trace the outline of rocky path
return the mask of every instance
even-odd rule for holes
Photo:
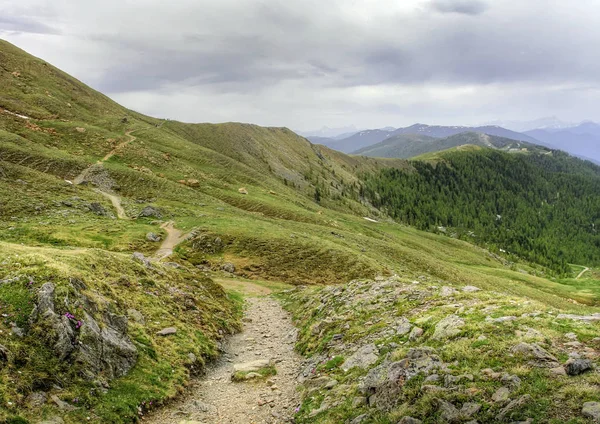
[[[173,252],[174,247],[182,241],[185,237],[182,231],[179,230],[174,227],[174,223],[172,220],[161,225],[161,227],[167,232],[167,236],[163,242],[160,247],[156,252],[153,259],[156,260],[160,260],[170,256]]]
[[[243,331],[229,339],[224,348],[224,352],[220,359],[208,369],[205,377],[196,383],[187,396],[175,403],[146,418],[144,422],[155,424],[241,424],[281,423],[290,422],[299,401],[296,391],[296,378],[300,370],[301,360],[294,350],[296,331],[289,316],[281,307],[278,302],[268,297],[247,298]],[[277,371],[277,375],[264,379],[235,382],[231,381],[234,365],[245,364],[260,359],[271,360]]]

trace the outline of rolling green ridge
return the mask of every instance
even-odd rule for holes
[[[486,148],[496,149],[514,153],[522,153],[530,151],[549,152],[546,148],[525,142],[481,133],[470,132],[466,132],[443,138],[436,138],[420,134],[401,134],[387,139],[374,145],[358,150],[352,154],[361,155],[372,157],[393,158],[413,158],[428,153],[436,152],[454,148],[460,149],[469,148],[465,146],[478,146]]]
[[[502,296],[528,299],[560,313],[595,314],[600,298],[598,271],[592,270],[577,280],[578,267],[559,279],[551,277],[550,267],[565,274],[564,261],[596,267],[596,251],[582,252],[581,245],[597,240],[581,228],[595,204],[597,169],[558,155],[513,155],[487,150],[431,158],[438,166],[392,158],[353,157],[312,143],[285,128],[265,128],[249,124],[190,124],[147,117],[123,107],[38,58],[0,40],[0,314],[0,332],[8,337],[0,339],[0,422],[23,422],[60,416],[67,423],[133,423],[146,411],[161,406],[185,390],[191,378],[216,356],[221,339],[240,328],[240,297],[226,292],[212,280],[223,276],[223,264],[233,264],[236,277],[311,286],[316,300],[323,285],[341,285],[351,280],[398,274],[405,280],[424,278],[462,285],[474,285]],[[497,202],[510,197],[505,216],[513,204],[525,211],[543,197],[557,218],[528,222],[553,226],[553,232],[541,233],[547,250],[536,256],[524,249],[501,254],[499,241],[488,250],[468,241],[420,230],[439,225],[437,207],[445,211],[439,217],[452,217],[453,209],[435,192],[430,180],[423,181],[421,174],[452,176],[454,185],[440,189],[444,193],[465,183],[463,171],[479,169],[471,162],[484,158],[505,169],[507,186],[489,186],[499,190]],[[90,341],[93,321],[101,328],[117,331],[125,347],[129,369],[115,373],[109,363],[98,364],[97,380],[86,373],[90,358],[78,350],[57,351],[58,328],[72,335],[71,341]],[[147,235],[167,236],[162,225],[170,220],[185,235],[167,259],[149,261],[161,245]],[[405,222],[393,199],[411,192],[411,213],[425,221],[429,212],[437,219],[431,224]],[[508,176],[529,178],[532,192],[531,204],[511,195],[507,188],[518,187]],[[33,311],[48,303],[44,294],[53,286],[53,305],[45,320]],[[558,249],[550,243],[568,232],[562,258],[551,261]],[[495,209],[487,206],[481,213],[467,217],[465,228],[492,213]],[[583,207],[570,226],[558,230],[574,206]],[[481,194],[475,189],[466,199],[474,205]],[[598,323],[580,332],[589,340]],[[156,333],[173,326],[178,332],[165,336]],[[574,188],[557,199],[554,189]],[[42,391],[48,397],[41,403],[33,401]],[[63,409],[50,395],[73,407]],[[468,176],[481,184],[485,174]],[[125,219],[120,218],[114,199],[123,210]]]

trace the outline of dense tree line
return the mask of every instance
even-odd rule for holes
[[[413,172],[387,168],[378,173],[363,176],[364,186],[360,193],[378,207],[384,209],[394,218],[421,229],[438,231],[442,227],[497,250],[501,249],[547,267],[557,274],[568,274],[568,263],[600,265],[600,168],[556,151],[549,155],[513,155],[488,149],[480,151],[446,153],[438,163],[413,161]]]

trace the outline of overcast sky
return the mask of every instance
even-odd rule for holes
[[[169,0],[3,0],[0,4],[0,37],[46,60],[130,108],[155,116],[194,122],[240,121],[305,130],[326,126],[335,127],[353,125],[366,128],[409,125],[415,122],[435,124],[474,124],[495,120],[532,119],[553,114],[569,121],[600,118],[600,0]]]

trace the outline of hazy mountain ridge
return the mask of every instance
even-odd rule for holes
[[[456,147],[467,145],[471,145],[513,152],[538,151],[550,152],[546,148],[522,141],[480,133],[470,132],[456,134],[445,138],[438,138],[417,134],[403,134],[391,137],[379,143],[359,150],[352,154],[361,155],[372,157],[393,158],[410,158],[429,153],[446,150]]]

